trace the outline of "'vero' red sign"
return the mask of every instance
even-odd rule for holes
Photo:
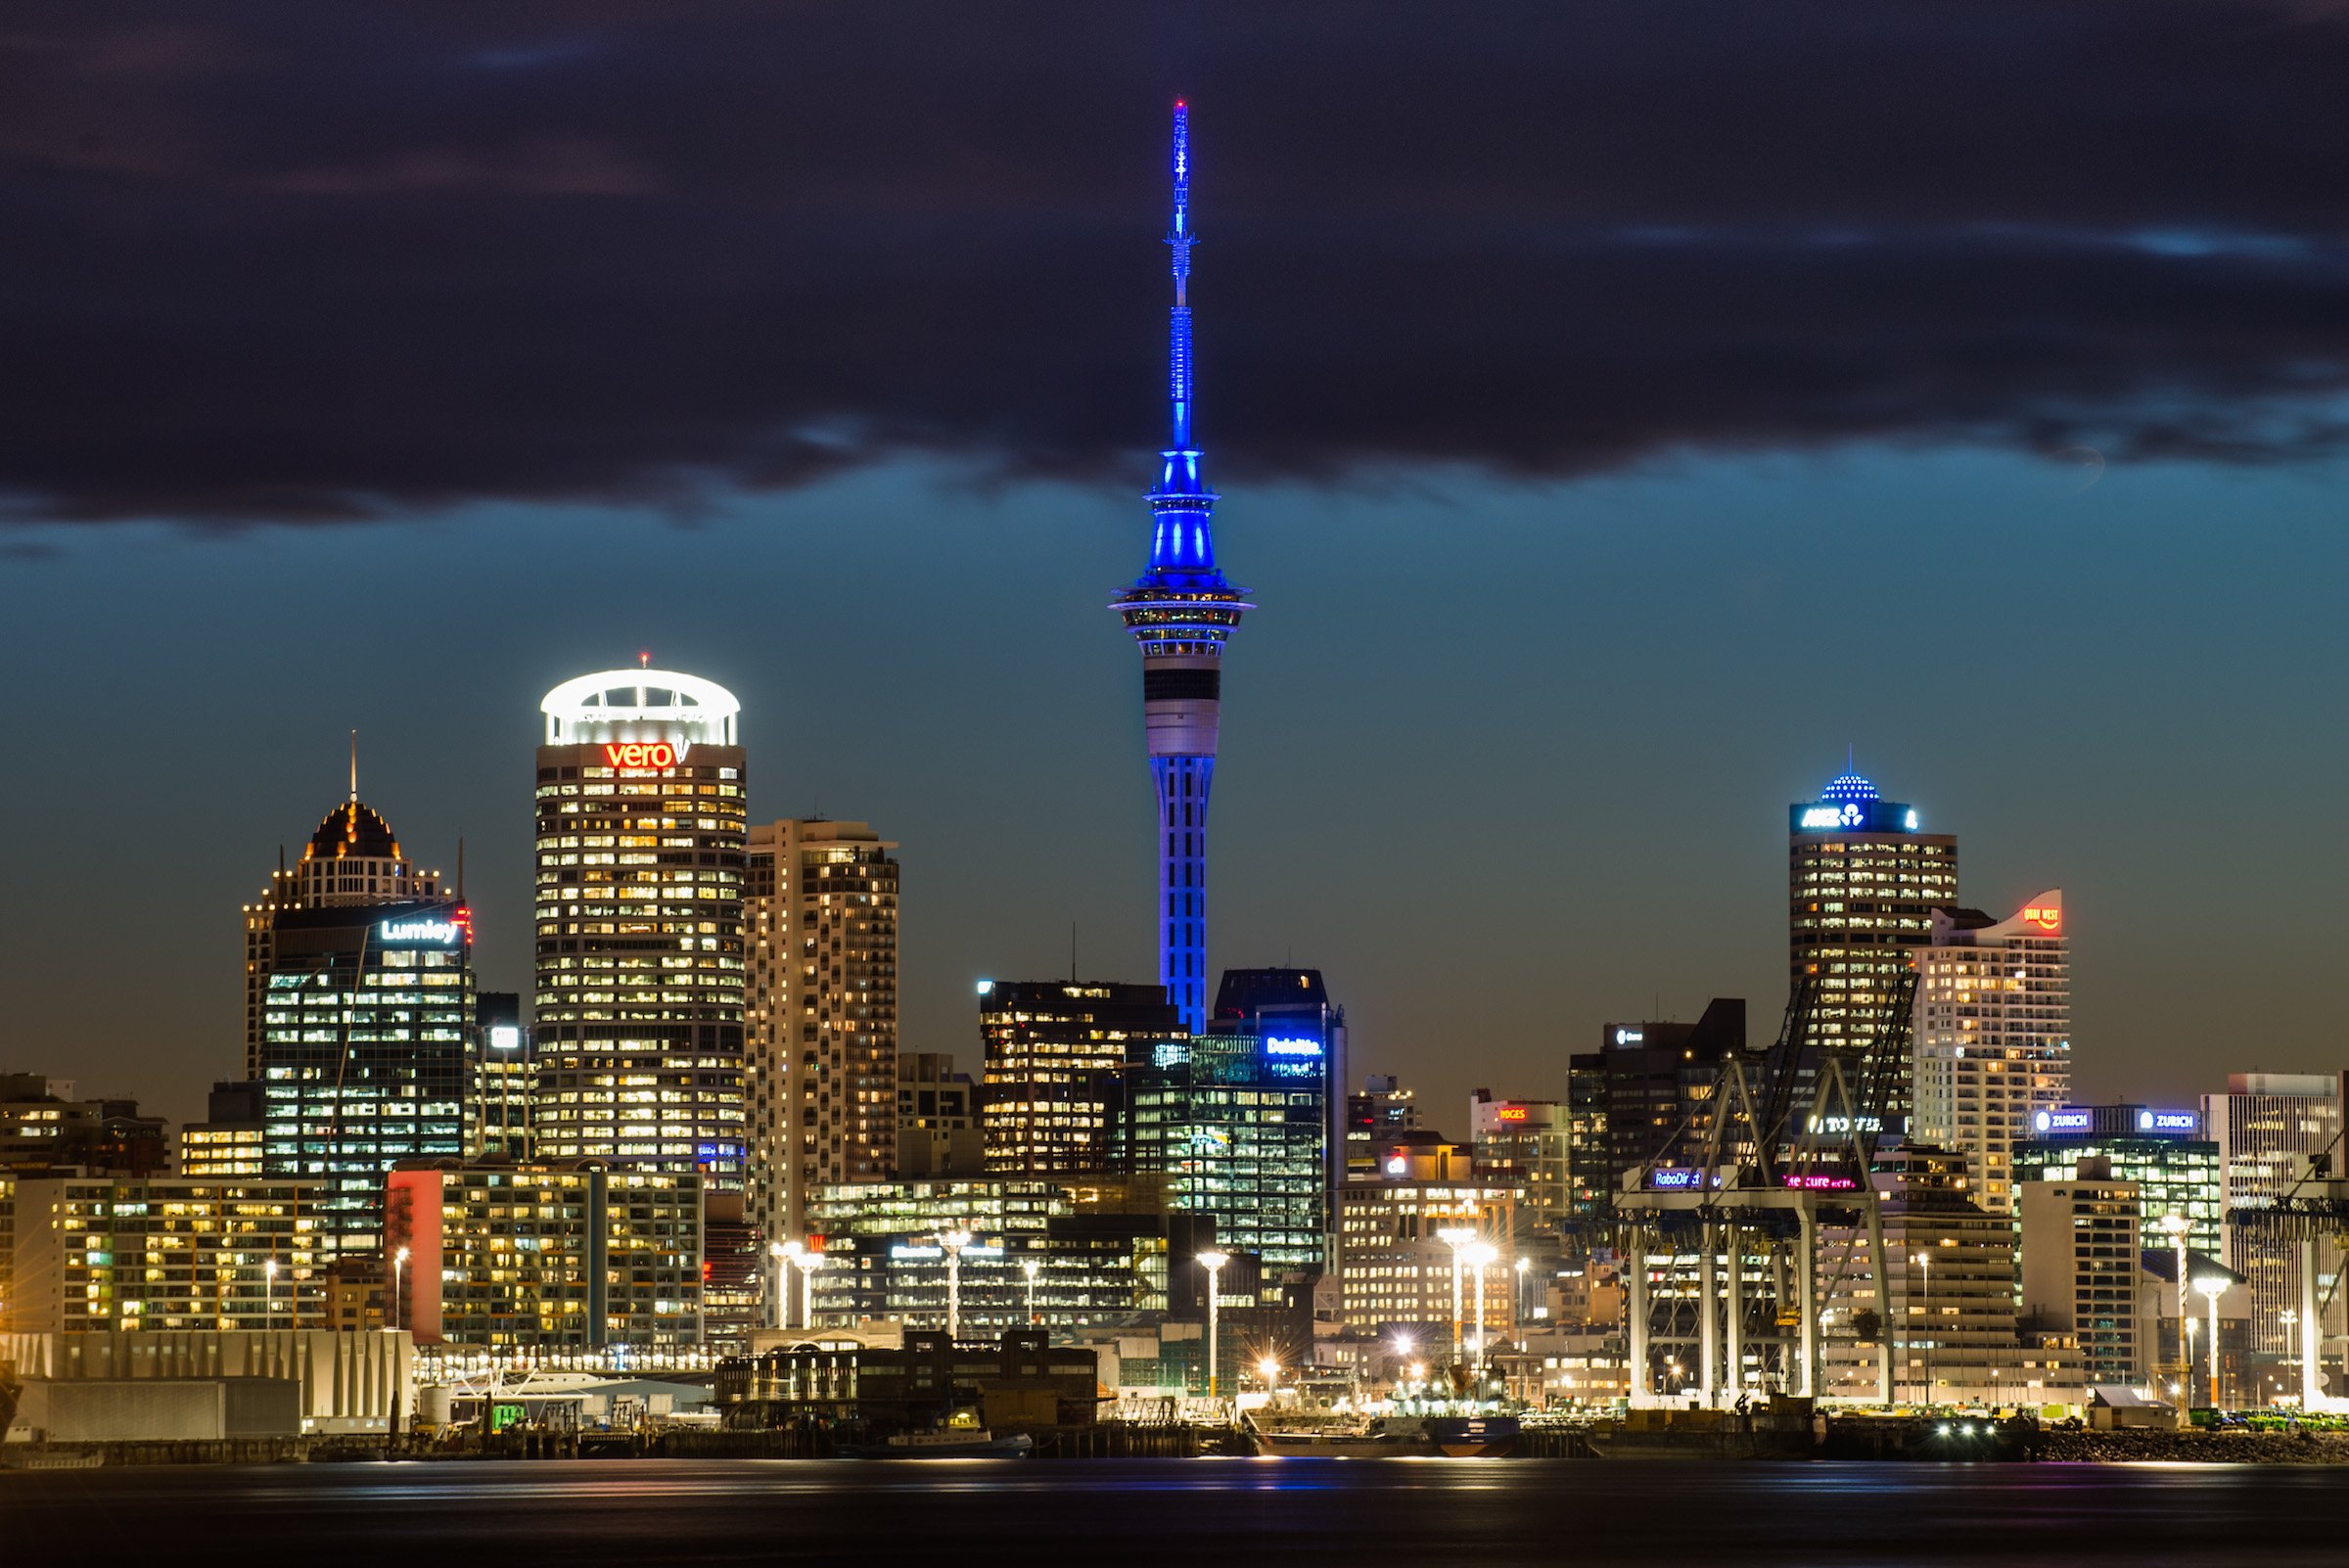
[[[663,741],[644,743],[609,743],[605,748],[609,763],[615,767],[651,768],[667,768],[675,765],[678,761],[676,747],[671,743]]]

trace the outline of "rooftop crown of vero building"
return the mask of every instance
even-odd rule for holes
[[[712,680],[680,671],[644,668],[615,669],[579,676],[553,688],[541,703],[546,745],[570,745],[619,741],[665,740],[725,746],[738,745],[739,702],[729,690]]]

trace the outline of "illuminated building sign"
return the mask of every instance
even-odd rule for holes
[[[1496,1120],[1502,1123],[1526,1123],[1530,1117],[1527,1106],[1510,1104],[1500,1106],[1495,1111]]]
[[[1409,1167],[1408,1157],[1399,1153],[1388,1156],[1384,1168],[1387,1175],[1393,1176],[1400,1176],[1407,1175]]]
[[[1917,833],[1920,826],[1917,810],[1903,804],[1881,801],[1827,802],[1795,805],[1789,812],[1792,831],[1814,833]]]
[[[2061,924],[2061,910],[2059,905],[2037,906],[2026,906],[2022,913],[2022,920],[2051,934],[2059,931]]]
[[[1650,1175],[1649,1181],[1651,1187],[1663,1190],[1684,1189],[1699,1185],[1699,1173],[1692,1169],[1667,1169],[1654,1170]]]
[[[662,769],[677,765],[682,761],[689,743],[681,742],[657,741],[644,742],[608,743],[605,747],[608,762],[616,768],[641,768]]]
[[[384,920],[377,929],[379,943],[388,945],[454,946],[468,934],[465,924],[459,920],[430,917]]]
[[[892,1244],[890,1255],[895,1260],[940,1259],[944,1256],[944,1247],[934,1244]],[[984,1244],[974,1243],[959,1249],[962,1259],[1002,1259],[1005,1249],[999,1244]]]
[[[1814,807],[1804,810],[1799,819],[1799,826],[1805,830],[1831,830],[1841,827],[1856,827],[1864,821],[1864,814],[1857,804],[1848,804],[1841,807],[1830,806]]]
[[[1279,1056],[1304,1057],[1319,1057],[1324,1052],[1320,1041],[1310,1038],[1266,1038],[1265,1049],[1267,1054]]]
[[[2034,1114],[2033,1127],[2039,1131],[2076,1131],[2089,1130],[2092,1125],[2092,1113],[2087,1110],[2063,1109],[2052,1112],[2043,1111]]]
[[[2138,1126],[2141,1130],[2156,1132],[2194,1132],[2199,1130],[2200,1119],[2196,1113],[2187,1112],[2141,1110],[2138,1114]]]
[[[1619,1027],[1613,1031],[1614,1043],[1620,1045],[1643,1043],[1643,1030]]]
[[[488,1030],[488,1042],[492,1049],[503,1051],[512,1051],[520,1048],[522,1037],[520,1027],[512,1025],[495,1025]]]
[[[1783,1178],[1787,1187],[1802,1190],[1828,1190],[1843,1191],[1856,1190],[1859,1182],[1854,1178],[1845,1175],[1814,1174],[1789,1174]]]

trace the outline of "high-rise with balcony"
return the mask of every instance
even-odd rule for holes
[[[2061,1108],[2069,1098],[2071,1062],[2068,938],[2060,890],[2049,890],[2003,922],[1971,909],[1934,909],[1928,944],[1918,950],[1913,1055],[1914,1133],[1920,1140],[1964,1153],[1975,1176],[1974,1199],[1988,1213],[2012,1214],[2017,1176],[2013,1161],[2015,1146],[2032,1135],[2037,1120]]]
[[[748,1179],[750,1217],[769,1238],[804,1234],[807,1197],[817,1186],[885,1179],[894,1174],[898,1103],[897,985],[898,866],[890,844],[862,822],[788,819],[754,826],[749,830],[747,873],[749,923],[747,1104],[752,1149]]]
[[[542,742],[537,750],[533,1150],[544,1160],[600,1159],[616,1168],[701,1175],[710,1191],[740,1192],[744,1176],[745,761],[737,701],[723,686],[692,674],[645,668],[607,670],[564,682],[541,703]]]

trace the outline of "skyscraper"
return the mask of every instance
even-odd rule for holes
[[[1932,910],[1928,945],[1918,950],[1913,1055],[1914,1133],[1921,1140],[1964,1153],[1975,1176],[1975,1201],[1989,1213],[2012,1214],[2017,1176],[2012,1163],[2013,1147],[2033,1132],[2035,1119],[2062,1107],[2070,1093],[2069,956],[2060,890],[2050,890],[2004,922],[1969,908]]]
[[[898,869],[888,843],[862,822],[786,819],[750,828],[747,876],[752,943],[748,981],[748,1107],[753,1154],[749,1176],[750,1216],[768,1238],[803,1234],[807,1196],[819,1185],[878,1180],[893,1176],[898,1108],[897,974]]]
[[[319,1248],[327,1256],[377,1252],[380,1246],[383,1179],[398,1160],[459,1154],[463,1149],[468,1036],[474,1010],[471,915],[457,899],[442,894],[437,873],[419,872],[380,814],[357,800],[353,794],[327,814],[291,872],[279,871],[263,907],[247,909],[249,991],[258,991],[258,1038],[251,1047],[261,1095],[263,1175],[302,1179],[316,1193]]]
[[[536,753],[536,950],[534,1152],[543,1160],[602,1159],[616,1168],[703,1174],[709,1190],[739,1193],[743,1180],[745,762],[733,694],[697,675],[646,668],[601,671],[558,685],[542,702],[543,741]]]
[[[1217,567],[1212,530],[1215,493],[1206,488],[1193,437],[1192,329],[1186,290],[1194,234],[1188,218],[1189,167],[1186,106],[1175,104],[1174,125],[1174,217],[1169,237],[1174,289],[1170,330],[1171,439],[1158,487],[1148,496],[1155,519],[1149,569],[1112,603],[1143,654],[1146,743],[1156,787],[1159,882],[1156,907],[1162,983],[1186,1031],[1200,1033],[1206,1021],[1206,836],[1208,806],[1218,747],[1221,659],[1225,643],[1249,605]]]
[[[1798,987],[1808,976],[1815,986],[1809,1043],[1813,1049],[1856,1051],[1874,1043],[1892,1023],[1900,980],[1928,937],[1930,912],[1958,905],[1958,846],[1955,836],[1923,834],[1914,807],[1881,799],[1872,782],[1849,770],[1831,781],[1815,803],[1798,803],[1790,808],[1790,982]],[[1909,1113],[1906,1064],[1895,1064],[1886,1120],[1896,1126]]]
[[[2325,1159],[2328,1171],[2341,1171],[2344,1107],[2349,1104],[2349,1075],[2250,1073],[2230,1075],[2227,1092],[2201,1097],[2206,1135],[2217,1142],[2225,1209],[2289,1194],[2309,1173],[2313,1157]],[[2276,1228],[2236,1224],[2230,1217],[2223,1225],[2227,1265],[2249,1279],[2254,1299],[2251,1348],[2273,1356],[2299,1350],[2299,1338],[2286,1330],[2281,1314],[2301,1311],[2301,1253],[2296,1238]],[[2344,1308],[2341,1291],[2331,1288],[2342,1268],[2343,1250],[2337,1238],[2321,1238],[2317,1244],[2319,1277],[2316,1295],[2325,1318],[2320,1337],[2328,1339],[2342,1330]]]

